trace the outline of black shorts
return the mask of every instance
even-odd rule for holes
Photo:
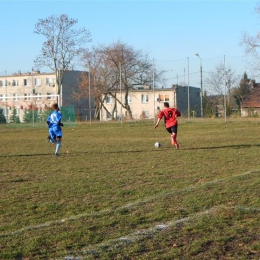
[[[178,125],[173,125],[175,126],[172,126],[168,128],[165,129],[171,134],[174,133],[177,135]]]

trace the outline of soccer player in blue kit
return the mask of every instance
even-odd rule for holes
[[[47,122],[49,130],[49,133],[48,140],[53,144],[57,143],[56,144],[55,155],[59,155],[59,151],[61,147],[61,143],[62,137],[63,136],[61,126],[63,126],[63,123],[61,122],[62,118],[62,115],[60,111],[57,103],[56,103],[51,106],[51,107],[53,110],[49,115],[46,122]]]

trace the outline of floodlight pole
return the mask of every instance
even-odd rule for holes
[[[8,122],[8,114],[7,110],[8,112],[7,107],[7,84],[8,86],[6,79],[6,69],[5,72],[5,87],[6,93],[5,97],[6,95],[5,99],[6,103],[5,101],[5,108],[6,106],[5,110],[6,122]]]
[[[188,122],[190,119],[190,94],[189,79],[189,57],[187,57],[188,72]]]
[[[154,101],[154,124],[156,120],[155,115],[155,81],[154,83],[155,79],[155,73],[154,62],[154,58],[153,61],[153,93],[154,99],[153,97]]]
[[[119,61],[119,73],[120,87],[120,91],[121,101],[121,105],[120,109],[121,117],[120,115],[121,124],[122,126],[122,77],[121,72],[122,74],[121,68],[121,64]]]
[[[91,95],[90,90],[91,92],[90,85],[90,62],[89,65],[88,68],[89,66],[89,71],[88,75],[89,83],[88,81],[89,85],[89,117],[90,119],[89,118],[90,122],[90,126],[92,121],[91,120]]]
[[[225,115],[224,113],[225,118],[225,122],[226,122],[227,112],[226,114],[227,109],[227,105],[226,98],[227,100],[226,93],[226,75],[225,60],[225,54],[224,57],[224,64],[223,62],[224,66],[224,90],[225,88],[224,93],[224,109]]]
[[[35,126],[34,117],[34,104],[32,101],[32,114],[33,128]],[[33,67],[31,73],[32,88],[32,92],[34,95],[33,90]]]
[[[202,60],[198,53],[196,54],[195,54],[200,60],[200,79],[201,89],[200,93],[201,91],[200,95],[201,111],[201,117],[203,117],[203,82],[202,78],[203,80],[202,73]]]

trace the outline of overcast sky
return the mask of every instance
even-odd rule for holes
[[[96,0],[64,1],[24,1],[0,0],[0,74],[11,74],[19,70],[23,72],[30,71],[33,66],[33,61],[40,51],[44,38],[34,33],[34,26],[39,19],[46,18],[52,14],[59,15],[65,13],[70,17],[78,20],[77,26],[88,28],[92,35],[92,42],[88,44],[88,48],[100,44],[110,44],[119,40],[138,50],[148,52],[156,67],[167,70],[167,84],[174,84],[189,80],[190,85],[199,87],[200,81],[200,61],[203,67],[203,79],[207,77],[210,72],[225,59],[226,65],[232,68],[240,76],[247,70],[248,75],[254,77],[250,67],[246,61],[243,47],[239,45],[243,31],[245,31],[254,36],[259,30],[259,16],[255,11],[258,1],[245,0],[227,1],[195,1],[171,0],[167,1],[159,0],[134,0],[102,1]],[[201,60],[194,54],[199,53]],[[191,76],[187,77],[188,71]]]

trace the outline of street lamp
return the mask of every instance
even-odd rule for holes
[[[196,54],[195,54],[200,60],[200,76],[201,80],[200,78],[201,90],[200,98],[201,104],[201,117],[203,117],[203,88],[202,73],[202,62],[201,58],[198,53]]]

